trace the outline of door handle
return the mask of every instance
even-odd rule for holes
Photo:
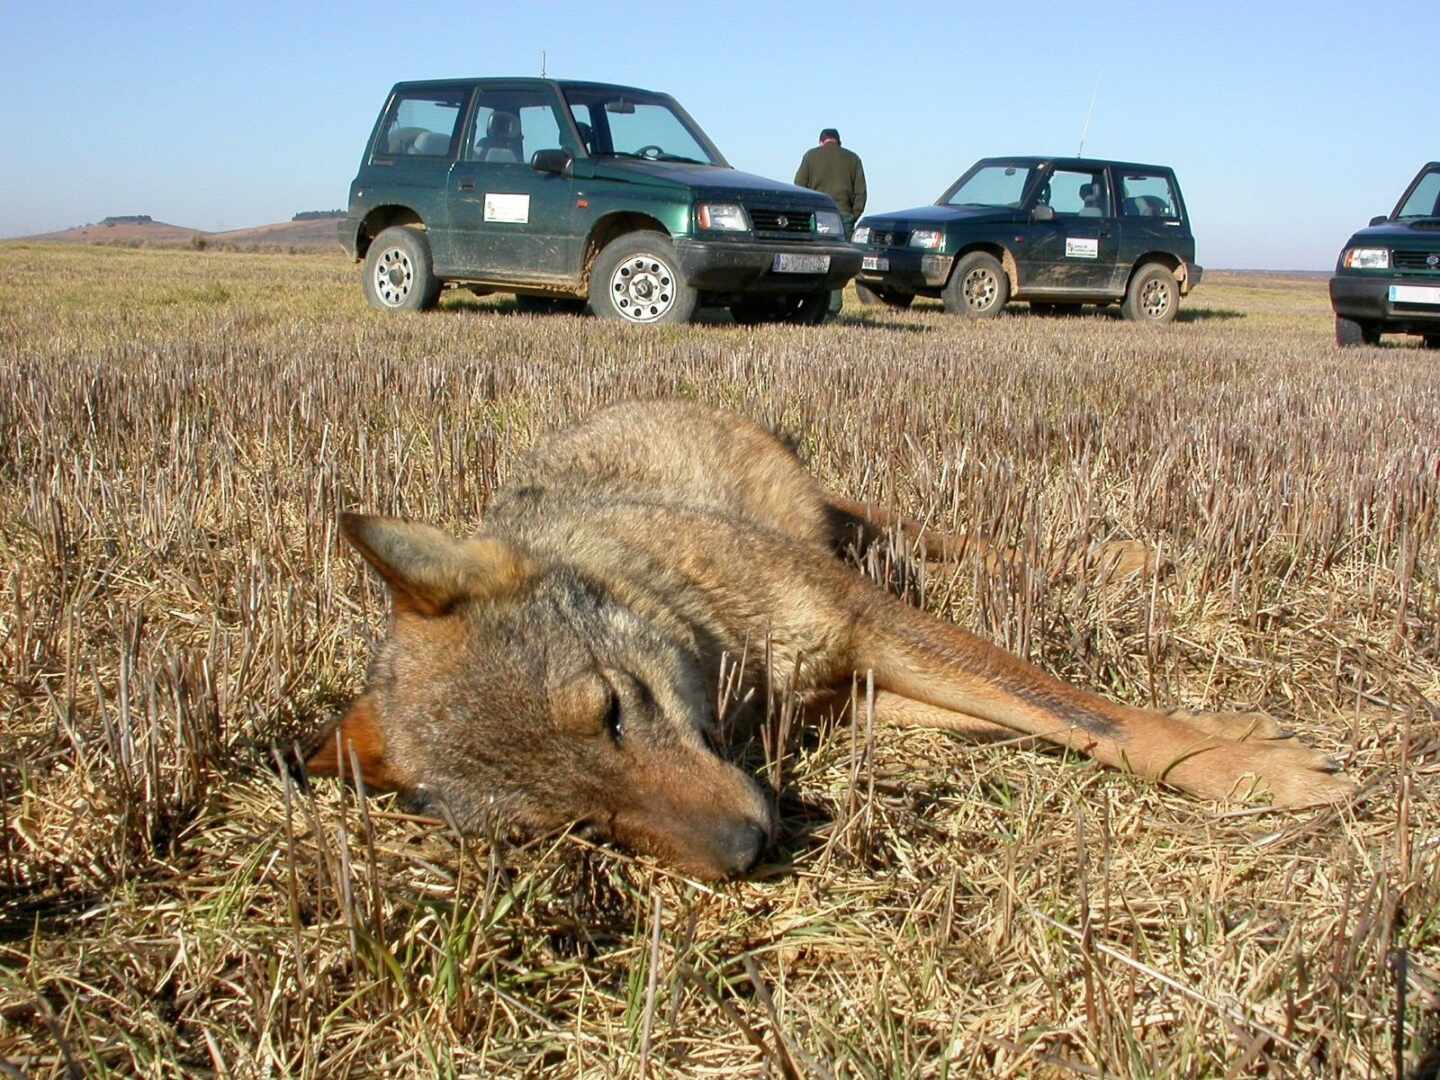
[[[459,191],[475,191],[475,182],[472,180],[461,180],[457,186]]]

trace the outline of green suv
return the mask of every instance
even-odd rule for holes
[[[581,310],[588,304],[597,316],[644,324],[686,322],[699,306],[727,306],[738,321],[820,323],[827,315],[830,290],[841,288],[859,269],[861,252],[847,241],[835,202],[823,194],[734,170],[692,118],[667,94],[597,83],[515,78],[403,82],[394,86],[373,128],[339,232],[344,248],[363,265],[363,290],[372,307],[419,311],[433,306],[445,285],[466,285],[477,293],[514,292],[524,308]]]
[[[1125,317],[1148,323],[1166,323],[1175,318],[1181,298],[1199,283],[1203,269],[1195,263],[1195,243],[1174,171],[1160,166],[1076,158],[1015,157],[982,159],[961,176],[932,206],[863,217],[852,238],[866,248],[858,283],[862,299],[906,308],[917,295],[942,298],[947,311],[974,318],[997,316],[1010,300],[1028,300],[1033,310],[1053,312],[1086,304],[1120,304]]]
[[[1369,227],[1354,234],[1342,251],[1329,284],[1338,345],[1377,344],[1383,331],[1421,335],[1426,348],[1440,348],[1440,162],[1430,162],[1421,169],[1390,214],[1371,219]]]

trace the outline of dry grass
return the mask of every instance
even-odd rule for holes
[[[1322,282],[1215,278],[1191,299],[1188,322],[1152,334],[1108,318],[949,321],[928,306],[903,315],[854,310],[835,327],[752,331],[718,325],[649,332],[465,301],[428,317],[385,317],[363,310],[354,273],[341,259],[9,247],[0,297],[0,1071],[7,1075],[217,1075],[1384,1076],[1440,1066],[1440,850],[1435,773],[1440,772],[1440,381],[1433,356],[1410,348],[1333,350]],[[851,726],[790,737],[781,766],[785,831],[771,865],[754,880],[711,889],[572,837],[464,839],[325,786],[298,792],[273,765],[356,689],[385,608],[382,593],[335,537],[336,510],[357,507],[424,518],[463,532],[535,434],[619,398],[666,394],[732,405],[794,431],[827,484],[946,526],[977,527],[1042,553],[1093,538],[1140,537],[1162,546],[1178,571],[1154,587],[987,577],[970,564],[922,583],[923,602],[1068,676],[1133,702],[1267,708],[1340,757],[1366,788],[1363,802],[1339,812],[1229,814],[1061,755]]]

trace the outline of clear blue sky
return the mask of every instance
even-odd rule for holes
[[[1171,164],[1178,172],[1197,231],[1200,262],[1217,267],[1327,268],[1351,231],[1389,208],[1422,162],[1440,157],[1433,43],[1440,38],[1440,4],[1212,0],[1045,4],[732,3],[722,5],[374,2],[363,0],[327,8],[270,0],[188,5],[0,2],[0,57],[11,114],[0,162],[0,236],[39,232],[132,212],[199,229],[239,228],[287,218],[296,210],[340,207],[387,86],[401,78],[538,73],[542,48],[552,75],[634,84],[675,94],[738,168],[787,179],[821,127],[833,125],[866,162],[873,211],[930,203],[974,158],[1003,153],[1074,153],[1098,78],[1087,154]]]

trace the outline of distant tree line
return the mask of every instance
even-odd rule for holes
[[[108,216],[102,219],[100,225],[104,226],[127,225],[138,225],[149,224],[153,222],[153,218],[147,214],[137,214],[133,215],[122,215]]]
[[[336,209],[332,210],[315,210],[298,212],[293,216],[292,221],[299,221],[319,219],[344,216],[346,211],[342,209]]]

